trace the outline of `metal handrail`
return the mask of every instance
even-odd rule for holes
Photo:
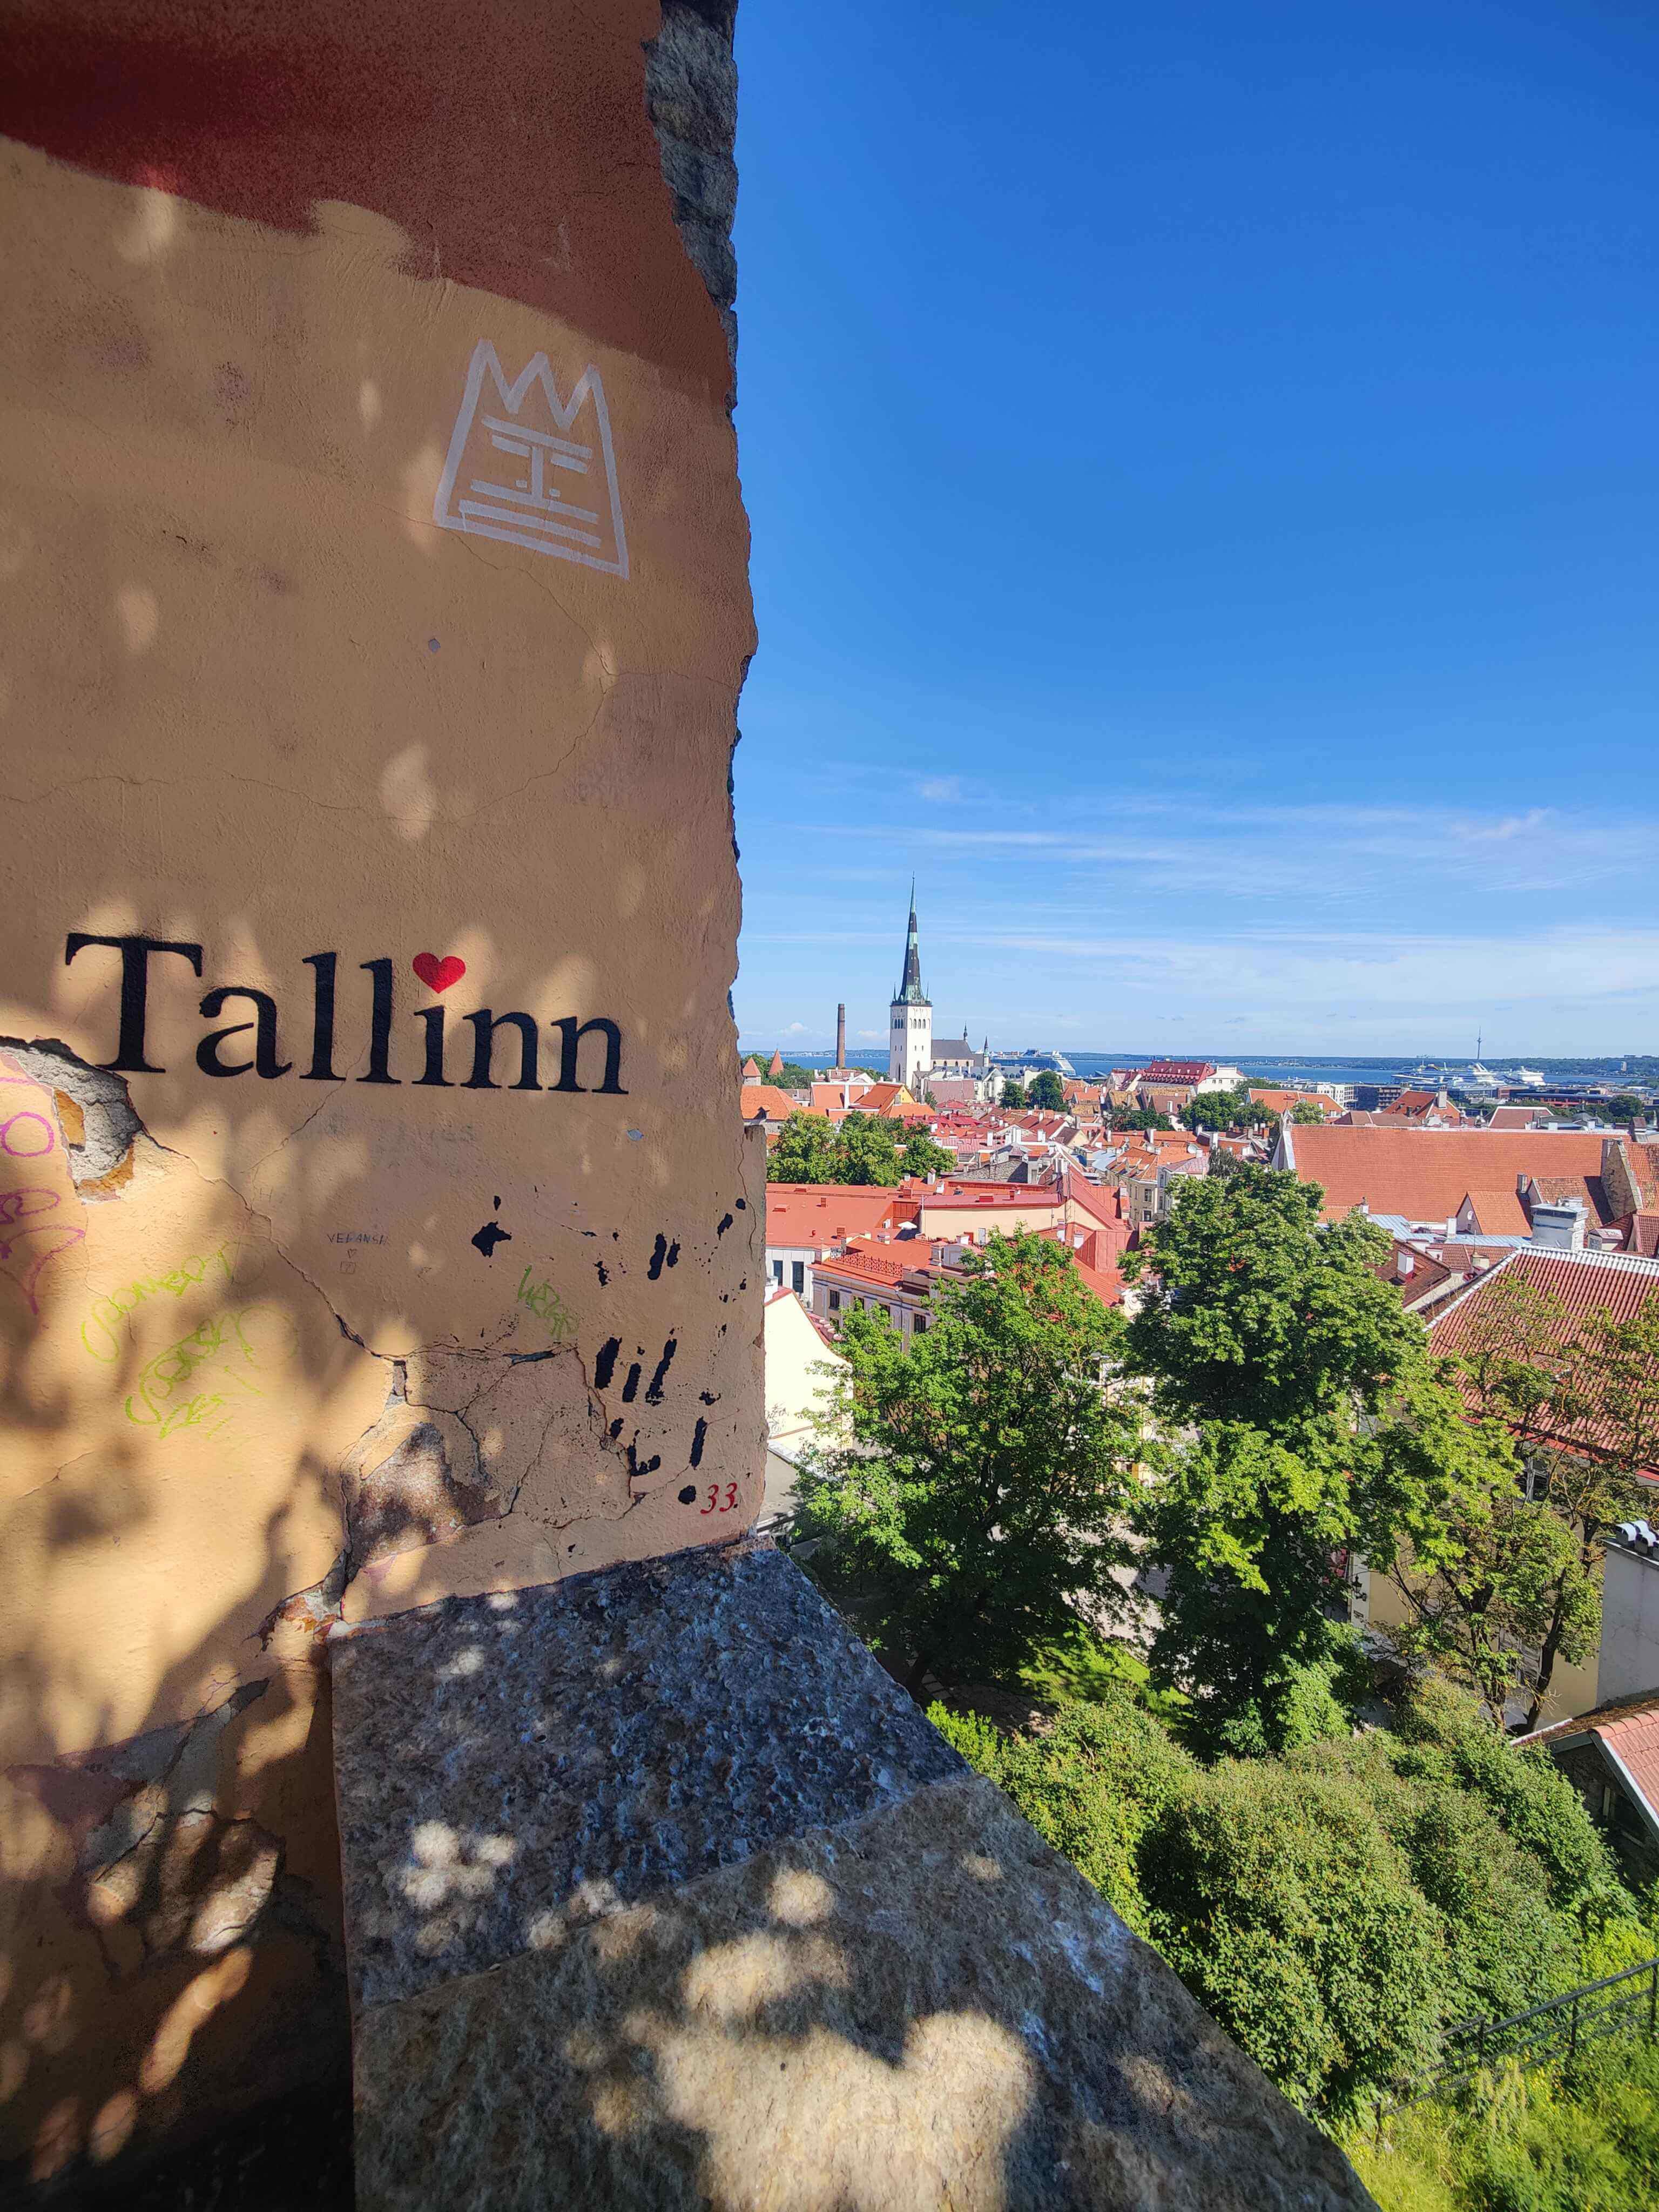
[[[1492,2021],[1465,2021],[1446,2031],[1442,2058],[1416,2085],[1386,2100],[1378,2112],[1379,2126],[1386,2114],[1433,2096],[1444,2087],[1468,2081],[1497,2057],[1527,2065],[1540,2063],[1565,2045],[1570,2063],[1577,2057],[1581,2041],[1588,2036],[1615,2033],[1632,2025],[1631,2014],[1646,1997],[1644,2031],[1650,2039],[1659,2039],[1659,1955],[1550,1999],[1516,2014]],[[1537,2023],[1534,2032],[1498,2049],[1511,2033]],[[1622,1993],[1587,2008],[1585,2001],[1616,1989]]]

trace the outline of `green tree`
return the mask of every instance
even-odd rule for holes
[[[797,1528],[824,1544],[812,1565],[852,1599],[861,1631],[876,1649],[903,1656],[906,1686],[915,1694],[928,1674],[957,1680],[1017,1665],[1036,1641],[1074,1628],[1073,1595],[1116,1606],[1121,1600],[1111,1571],[1131,1556],[1121,1527],[1139,1425],[1133,1410],[1102,1386],[1119,1346],[1122,1324],[1083,1284],[1066,1249],[1029,1232],[991,1238],[962,1278],[935,1291],[930,1329],[905,1346],[884,1322],[858,1310],[843,1322],[838,1344],[848,1361],[818,1428],[818,1443],[798,1489]]]
[[[1183,1125],[1194,1131],[1204,1129],[1236,1133],[1256,1127],[1266,1119],[1263,1109],[1251,1099],[1248,1085],[1237,1089],[1199,1092],[1180,1110]]]
[[[1299,1101],[1291,1109],[1289,1118],[1294,1123],[1299,1125],[1322,1124],[1328,1117],[1325,1109],[1310,1097]]]
[[[1605,1110],[1607,1120],[1617,1122],[1641,1121],[1649,1118],[1651,1109],[1641,1098],[1632,1092],[1622,1092],[1607,1102]]]
[[[1407,1648],[1445,1665],[1475,1688],[1496,1721],[1517,1686],[1529,1693],[1522,1729],[1535,1727],[1559,1664],[1585,1661],[1599,1644],[1604,1530],[1644,1510],[1638,1470],[1659,1462],[1659,1301],[1625,1322],[1605,1311],[1582,1317],[1511,1268],[1482,1288],[1452,1370],[1473,1414],[1488,1426],[1508,1431],[1528,1477],[1529,1498],[1512,1489],[1457,1528],[1458,1549],[1423,1559],[1408,1546],[1393,1561],[1393,1579],[1407,1606]]]
[[[1026,1091],[1018,1081],[1009,1079],[1003,1083],[1000,1104],[1003,1109],[1022,1110],[1028,1105]]]
[[[931,1717],[969,1760],[999,1784],[1049,1842],[1083,1871],[1276,2081],[1306,2107],[1334,2118],[1360,2112],[1433,2053],[1446,2028],[1467,2018],[1515,2013],[1586,1978],[1580,1918],[1595,1897],[1633,1926],[1631,1901],[1577,1796],[1541,1752],[1517,1753],[1486,1728],[1468,1700],[1445,1685],[1428,1685],[1407,1695],[1396,1729],[1312,1744],[1290,1755],[1203,1765],[1127,1692],[1114,1687],[1094,1704],[1064,1706],[1042,1735],[1002,1737],[981,1721],[933,1710]]]
[[[767,1172],[768,1182],[825,1183],[837,1180],[838,1152],[835,1126],[825,1117],[795,1112],[789,1116],[768,1154]]]
[[[918,1126],[912,1128],[901,1146],[903,1170],[906,1175],[921,1177],[945,1175],[954,1170],[955,1156],[934,1140],[927,1130]]]
[[[1119,1108],[1112,1110],[1109,1116],[1109,1126],[1115,1130],[1127,1132],[1170,1128],[1168,1118],[1151,1109],[1144,1108],[1122,1109]]]
[[[1030,1109],[1058,1112],[1065,1110],[1064,1084],[1059,1073],[1053,1070],[1041,1070],[1034,1075],[1026,1089],[1026,1103]]]
[[[779,1073],[769,1079],[778,1087],[786,1091],[808,1090],[812,1084],[823,1079],[820,1073],[793,1060],[785,1060]]]
[[[893,1187],[901,1181],[906,1170],[898,1150],[903,1125],[882,1116],[855,1110],[845,1115],[836,1133],[834,1180],[851,1184]]]
[[[1352,1546],[1387,1568],[1405,1544],[1434,1564],[1457,1547],[1448,1523],[1476,1516],[1498,1486],[1514,1479],[1514,1457],[1501,1430],[1467,1419],[1458,1395],[1434,1376],[1422,1326],[1372,1270],[1388,1254],[1388,1238],[1358,1217],[1322,1227],[1319,1190],[1287,1174],[1236,1163],[1228,1174],[1187,1181],[1124,1272],[1148,1286],[1127,1334],[1132,1365],[1152,1380],[1154,1408],[1173,1431],[1137,1517],[1170,1578],[1151,1656],[1154,1680],[1188,1691],[1200,1736],[1218,1747],[1272,1749],[1328,1728],[1352,1665],[1352,1638],[1333,1618],[1340,1589],[1335,1555]]]

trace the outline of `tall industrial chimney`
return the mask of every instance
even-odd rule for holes
[[[840,1002],[837,1008],[836,1047],[836,1063],[837,1069],[844,1069],[846,1066],[845,1042],[845,1026],[846,1009],[844,1002]]]

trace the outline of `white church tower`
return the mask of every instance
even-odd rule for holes
[[[920,1099],[923,1079],[933,1061],[933,1009],[924,993],[921,977],[917,923],[913,883],[902,982],[890,1008],[890,1080],[904,1085]]]

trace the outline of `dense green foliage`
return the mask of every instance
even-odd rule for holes
[[[1354,1662],[1352,1638],[1331,1618],[1340,1588],[1334,1558],[1352,1546],[1385,1570],[1408,1543],[1418,1558],[1435,1562],[1452,1547],[1449,1522],[1476,1521],[1496,1489],[1513,1486],[1516,1468],[1502,1424],[1468,1423],[1461,1398],[1433,1372],[1423,1327],[1373,1270],[1388,1255],[1388,1238],[1358,1217],[1322,1227],[1319,1192],[1288,1174],[1236,1164],[1228,1173],[1187,1181],[1124,1273],[1145,1277],[1147,1292],[1127,1333],[1131,1364],[1149,1379],[1168,1439],[1136,1518],[1170,1578],[1151,1656],[1153,1680],[1189,1694],[1200,1736],[1210,1747],[1241,1752],[1279,1749],[1327,1732]]]
[[[819,1542],[812,1569],[852,1606],[862,1633],[877,1649],[902,1655],[913,1689],[930,1670],[944,1680],[986,1679],[1018,1664],[1036,1642],[1075,1627],[1068,1593],[1117,1601],[1110,1571],[1128,1556],[1121,1528],[1137,1431],[1133,1414],[1102,1392],[1099,1379],[1117,1349],[1122,1324],[1081,1281],[1065,1248],[1028,1233],[992,1237],[961,1280],[945,1280],[933,1293],[930,1328],[907,1346],[881,1319],[857,1310],[843,1321],[838,1343],[847,1359],[798,1489],[797,1532]]]
[[[768,1181],[894,1187],[907,1175],[924,1176],[947,1173],[955,1164],[951,1154],[935,1142],[923,1127],[908,1133],[905,1123],[857,1110],[848,1114],[837,1127],[826,1118],[804,1113],[791,1115],[768,1157]]]
[[[1343,2146],[1383,2212],[1634,2212],[1659,2200],[1659,2044],[1622,2038],[1592,2048],[1570,2069],[1559,2064],[1527,2075],[1510,2067],[1484,2079],[1455,2109],[1425,2102],[1391,2117],[1380,2137],[1370,2129],[1355,2130]]]
[[[1472,2016],[1501,2016],[1572,1985],[1584,1975],[1583,1926],[1632,1910],[1606,1850],[1575,1795],[1541,1752],[1517,1752],[1485,1726],[1471,1703],[1446,1688],[1424,1685],[1407,1702],[1398,1732],[1338,1736],[1278,1757],[1200,1764],[1127,1691],[1063,1708],[1051,1733],[1014,1740],[934,1707],[932,1717],[969,1760],[1000,1784],[1045,1837],[1078,1865],[1279,2085],[1306,2107],[1336,2118],[1358,2112],[1431,2058],[1443,2029]]]
[[[951,1172],[956,1167],[955,1156],[934,1139],[924,1127],[914,1127],[900,1148],[905,1174],[917,1176],[940,1176]]]
[[[1110,1109],[1106,1118],[1113,1130],[1126,1132],[1142,1132],[1169,1128],[1172,1126],[1167,1117],[1149,1108],[1115,1108]]]
[[[1267,1118],[1263,1109],[1252,1100],[1248,1084],[1237,1089],[1199,1092],[1181,1109],[1180,1119],[1188,1129],[1239,1133],[1261,1125]]]
[[[1033,1076],[1026,1089],[1026,1103],[1034,1109],[1059,1112],[1064,1110],[1065,1098],[1062,1079],[1055,1070],[1041,1070]]]
[[[1000,1103],[1004,1109],[1022,1110],[1027,1106],[1027,1094],[1023,1085],[1013,1079],[1006,1079],[1002,1085]]]
[[[1395,1562],[1395,1580],[1407,1609],[1407,1625],[1396,1639],[1408,1654],[1432,1660],[1472,1686],[1496,1718],[1517,1684],[1531,1693],[1525,1726],[1535,1726],[1558,1663],[1585,1661],[1600,1643],[1603,1531],[1644,1510],[1637,1469],[1659,1462],[1659,1302],[1625,1322],[1605,1313],[1574,1316],[1561,1300],[1509,1271],[1483,1289],[1454,1370],[1469,1407],[1490,1425],[1509,1431],[1532,1477],[1530,1498],[1511,1488],[1457,1522],[1455,1546],[1423,1560],[1407,1546]]]

